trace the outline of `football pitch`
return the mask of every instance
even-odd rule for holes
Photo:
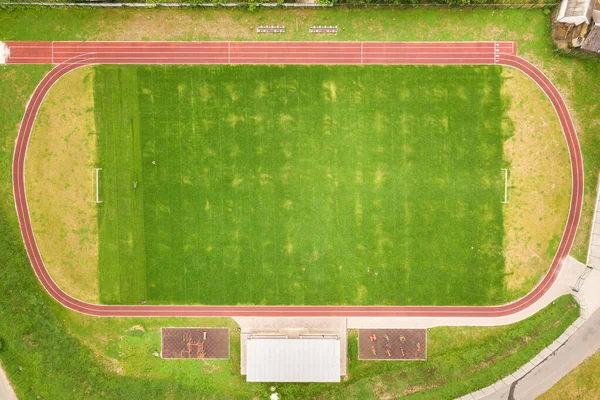
[[[100,301],[109,304],[134,304],[146,300],[149,304],[384,305],[483,305],[506,301],[503,218],[504,174],[503,144],[507,136],[502,124],[506,107],[501,92],[501,67],[489,66],[331,66],[96,66],[94,84],[99,174],[99,273]]]

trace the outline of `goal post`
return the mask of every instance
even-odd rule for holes
[[[509,182],[510,177],[509,170],[508,168],[503,168],[501,169],[504,173],[504,198],[502,202],[500,203],[505,204],[507,204],[509,200],[508,196]]]
[[[101,204],[103,201],[99,199],[99,171],[102,171],[102,168],[95,168],[95,188],[96,200],[96,204]]]

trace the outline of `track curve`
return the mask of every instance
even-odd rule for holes
[[[27,105],[16,142],[13,160],[13,187],[16,210],[26,250],[37,278],[48,293],[57,301],[69,309],[94,316],[337,316],[484,317],[502,317],[525,310],[537,301],[551,288],[560,272],[562,261],[568,254],[573,243],[579,222],[583,198],[583,164],[581,150],[573,122],[563,98],[549,79],[536,67],[516,54],[516,45],[512,42],[321,42],[7,42],[10,52],[7,64],[58,64],[40,81]],[[348,64],[367,65],[371,64],[488,65],[498,64],[518,69],[534,80],[550,100],[558,116],[569,151],[572,179],[572,191],[568,218],[558,249],[547,273],[532,291],[515,302],[497,306],[223,306],[175,305],[102,305],[86,303],[67,294],[53,281],[45,266],[38,248],[31,223],[25,188],[25,163],[28,144],[37,114],[46,95],[55,82],[73,69],[94,64]]]

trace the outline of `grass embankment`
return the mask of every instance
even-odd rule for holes
[[[453,398],[489,385],[499,378],[506,376],[524,364],[562,333],[564,329],[578,317],[579,311],[572,298],[565,296],[528,320],[510,326],[483,328],[468,328],[448,327],[431,329],[428,333],[428,360],[411,362],[373,362],[357,360],[357,332],[350,333],[349,348],[348,380],[338,384],[277,384],[277,391],[285,398],[394,398],[414,393],[419,397],[435,399]],[[160,326],[200,326],[208,320],[146,319],[101,319],[73,315],[71,333],[93,349],[104,368],[123,377],[139,377],[155,380],[159,389],[156,398],[174,384],[185,386],[192,391],[184,395],[176,388],[176,397],[195,397],[201,388],[219,393],[219,397],[233,395],[241,397],[264,396],[269,393],[269,384],[253,384],[244,382],[244,378],[239,376],[239,333],[234,330],[235,325],[225,321],[217,322],[232,329],[231,344],[231,361],[163,360],[152,355],[160,346]],[[108,337],[105,332],[119,332]]]
[[[271,304],[497,304],[505,302],[502,207],[504,191],[503,168],[503,101],[501,67],[338,67],[302,66],[126,67],[98,66],[95,75],[96,122],[98,133],[98,161],[102,168],[100,220],[100,299],[107,303],[132,303]]]

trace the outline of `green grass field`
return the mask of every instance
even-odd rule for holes
[[[99,164],[102,168],[100,222],[100,298],[103,303],[138,303],[263,304],[490,304],[505,301],[502,214],[503,184],[503,99],[500,94],[501,67],[273,67],[259,66],[165,67],[99,66],[95,76],[95,101]]]

